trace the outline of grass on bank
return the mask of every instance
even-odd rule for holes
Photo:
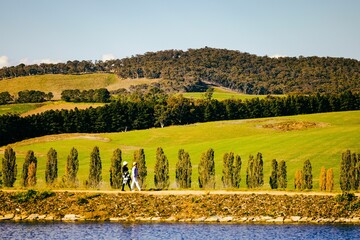
[[[76,148],[79,153],[80,168],[78,175],[81,188],[88,176],[90,156],[94,146],[99,146],[102,163],[102,169],[103,184],[102,189],[109,189],[109,175],[110,161],[113,151],[117,148],[121,148],[123,155],[123,161],[132,162],[134,150],[144,147],[148,171],[147,188],[155,187],[153,183],[156,148],[162,146],[170,164],[170,188],[176,188],[175,179],[175,172],[178,150],[182,148],[190,154],[193,169],[192,182],[192,189],[198,189],[198,165],[201,154],[211,148],[215,150],[216,180],[216,189],[222,189],[221,179],[222,173],[222,160],[224,153],[232,151],[242,157],[241,184],[241,189],[246,189],[246,173],[247,161],[250,154],[255,156],[259,152],[263,153],[264,167],[264,185],[261,189],[270,189],[268,182],[271,171],[271,159],[286,160],[288,177],[288,190],[294,190],[293,184],[295,171],[302,168],[305,160],[310,159],[313,168],[314,184],[314,189],[319,191],[318,182],[321,167],[334,168],[335,178],[335,189],[339,190],[339,170],[342,153],[348,149],[354,152],[360,153],[359,137],[360,129],[360,111],[351,111],[347,112],[339,112],[257,119],[211,122],[161,128],[114,133],[92,134],[68,134],[47,136],[23,141],[11,145],[17,153],[18,174],[15,186],[19,187],[21,172],[27,150],[33,150],[38,160],[37,187],[45,187],[45,179],[46,154],[52,146],[58,153],[58,162],[59,177],[63,176],[64,172],[66,159],[72,147]],[[300,124],[309,122],[317,123],[317,127],[307,127],[286,131],[263,127],[270,124],[284,124],[295,121]],[[5,147],[0,147],[0,158],[2,158]]]

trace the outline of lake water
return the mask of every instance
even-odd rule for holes
[[[342,240],[340,239],[360,239],[360,225],[272,225],[250,224],[197,224],[175,223],[139,223],[129,224],[104,222],[106,223],[63,223],[59,222],[53,223],[26,223],[0,222],[0,239],[75,239],[79,240],[84,239],[145,239],[149,240],[154,239],[202,239],[200,240],[214,239],[218,240],[223,239],[321,239],[327,240],[332,239]]]

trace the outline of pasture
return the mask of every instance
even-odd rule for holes
[[[109,189],[109,177],[110,161],[113,151],[117,148],[122,149],[122,159],[132,164],[134,150],[141,148],[145,150],[147,170],[148,169],[147,188],[154,188],[153,183],[156,147],[162,147],[169,161],[171,189],[176,189],[175,176],[175,168],[179,149],[183,149],[190,154],[193,172],[192,179],[192,189],[198,189],[198,165],[202,153],[213,147],[215,153],[216,179],[216,189],[222,189],[221,179],[222,173],[222,159],[225,152],[232,152],[241,156],[242,164],[240,189],[246,190],[246,170],[249,154],[256,156],[257,152],[262,152],[264,163],[264,185],[261,189],[270,189],[269,180],[272,159],[285,160],[287,165],[288,181],[288,190],[294,190],[294,177],[295,171],[302,168],[305,160],[310,159],[313,168],[314,184],[314,189],[318,191],[318,180],[321,167],[334,168],[335,178],[335,190],[339,190],[339,170],[342,153],[348,149],[353,152],[360,153],[359,137],[360,133],[360,111],[348,111],[294,116],[241,120],[223,121],[194,124],[125,132],[94,134],[67,134],[47,136],[22,141],[11,145],[16,152],[17,157],[18,173],[15,185],[19,187],[21,172],[27,150],[33,150],[38,159],[37,188],[46,188],[45,179],[46,154],[50,148],[54,148],[58,153],[58,169],[60,179],[64,174],[66,159],[72,147],[78,149],[80,166],[78,176],[81,189],[89,173],[90,154],[94,146],[99,146],[102,163],[102,173],[103,183],[101,189]],[[3,158],[4,145],[0,150],[0,158]]]

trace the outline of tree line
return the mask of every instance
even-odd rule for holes
[[[79,89],[69,90],[63,90],[61,94],[61,100],[68,102],[94,102],[105,103],[110,102],[110,92],[105,88],[98,89],[92,89],[80,91]],[[18,97],[12,96],[8,91],[0,92],[0,105],[12,103],[38,103],[42,102],[49,101],[54,97],[52,92],[46,93],[41,91],[35,90],[25,90],[18,92]]]
[[[51,147],[47,154],[45,173],[45,181],[48,186],[75,187],[79,187],[79,181],[77,177],[77,173],[79,169],[78,151],[73,147],[67,157],[64,176],[59,179],[58,172],[58,159],[56,150]],[[342,156],[340,176],[340,186],[342,191],[347,192],[351,190],[358,190],[359,186],[360,158],[360,154],[352,153],[348,149]],[[241,179],[242,161],[240,156],[231,152],[223,154],[222,184],[222,188],[240,188]],[[202,153],[200,161],[198,165],[198,186],[202,189],[215,189],[215,169],[214,150],[211,148]],[[184,189],[192,187],[192,165],[190,155],[183,149],[178,150],[178,160],[176,164],[175,175],[175,179],[177,187]],[[263,187],[264,183],[264,162],[261,153],[257,153],[256,159],[253,155],[249,156],[246,172],[246,186],[250,189]],[[0,172],[0,186],[13,187],[16,180],[17,174],[16,153],[9,145],[5,150],[4,156],[2,159],[2,172]],[[170,185],[169,168],[169,161],[162,148],[158,147],[156,151],[156,160],[154,170],[154,184],[156,189],[168,189]],[[97,188],[101,187],[102,179],[102,162],[99,149],[96,145],[90,155],[90,161],[89,174],[87,179],[84,183],[86,187]],[[37,159],[33,151],[29,150],[26,155],[21,174],[21,186],[26,187],[31,187],[36,185],[37,179]],[[278,165],[277,159],[272,159],[272,170],[269,179],[269,184],[272,189],[286,189],[288,184],[287,177],[287,168],[286,163],[283,159]],[[113,151],[110,169],[110,186],[115,189],[119,189],[122,184],[122,151],[118,148]],[[310,160],[306,160],[303,165],[303,169],[296,171],[294,181],[294,188],[300,190],[313,188],[313,175],[312,166]],[[134,150],[133,161],[138,163],[139,183],[142,189],[146,188],[147,168],[145,154],[143,149]],[[334,176],[331,167],[327,172],[324,167],[321,168],[319,186],[321,191],[332,191],[334,187]]]
[[[2,92],[0,92],[0,105],[2,105],[12,103],[38,103],[42,102],[49,101],[54,97],[52,92],[50,92],[46,93],[41,91],[35,90],[25,90],[23,91],[19,91],[18,93],[18,97],[15,97],[11,95],[8,91]]]
[[[345,92],[340,94],[319,94],[306,96],[302,95],[290,95],[286,97],[274,97],[270,96],[263,99],[256,98],[249,100],[228,99],[223,101],[212,99],[211,95],[207,98],[197,100],[185,98],[181,95],[169,95],[153,90],[144,95],[138,94],[131,95],[127,98],[121,98],[104,106],[95,108],[67,110],[52,110],[37,114],[24,117],[14,114],[7,114],[0,116],[0,146],[29,138],[53,134],[82,132],[83,133],[118,132],[139,129],[147,129],[153,127],[162,127],[172,125],[180,125],[203,122],[223,120],[244,119],[305,114],[336,111],[360,110],[360,93]]]
[[[11,67],[4,67],[0,69],[0,79],[22,76],[45,74],[79,74],[99,72],[114,72],[122,78],[161,78],[178,85],[183,86],[177,88],[186,91],[195,91],[201,82],[208,82],[233,89],[246,94],[281,94],[298,93],[309,94],[317,92],[322,93],[338,93],[351,90],[358,93],[360,89],[360,61],[353,59],[325,57],[289,57],[273,58],[266,56],[257,56],[252,54],[231,50],[210,48],[206,47],[201,49],[175,50],[170,50],[154,52],[148,52],[144,54],[120,59],[105,61],[67,61],[67,63],[30,65],[21,64]]]

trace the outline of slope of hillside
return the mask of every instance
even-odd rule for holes
[[[170,174],[171,188],[176,188],[175,179],[175,168],[179,149],[183,149],[190,154],[193,169],[192,184],[193,190],[198,188],[197,179],[198,173],[197,169],[201,154],[211,148],[215,150],[216,180],[216,188],[221,190],[222,160],[224,153],[232,151],[241,156],[243,163],[241,173],[242,180],[240,185],[242,189],[247,188],[245,184],[247,161],[250,154],[255,155],[259,152],[263,153],[264,165],[264,178],[265,184],[262,189],[269,189],[269,178],[271,170],[271,159],[286,160],[288,175],[288,189],[293,189],[293,182],[295,171],[302,168],[305,160],[310,159],[313,166],[314,184],[314,189],[318,190],[318,180],[321,167],[334,168],[335,176],[335,189],[339,189],[339,169],[342,153],[348,149],[354,152],[360,153],[358,138],[360,131],[360,111],[351,111],[347,112],[339,112],[259,119],[212,122],[135,131],[103,134],[69,134],[46,136],[11,144],[17,154],[18,174],[17,187],[19,182],[22,165],[27,151],[32,149],[38,158],[38,186],[45,187],[44,176],[47,150],[54,148],[58,153],[60,178],[64,173],[66,158],[73,146],[79,151],[80,168],[78,176],[81,187],[87,178],[89,171],[90,154],[94,146],[99,146],[102,161],[103,189],[109,189],[109,175],[110,161],[113,151],[117,148],[121,148],[124,161],[132,162],[134,150],[141,148],[145,150],[147,169],[148,167],[147,188],[154,187],[153,182],[156,148],[162,146],[170,163]],[[0,148],[0,154],[3,154],[4,148]]]
[[[68,89],[73,89],[86,90],[91,89],[106,88],[110,91],[122,88],[128,89],[132,85],[137,85],[145,83],[149,84],[153,82],[157,82],[159,80],[139,79],[121,79],[114,74],[102,73],[96,73],[92,74],[83,74],[77,75],[55,74],[37,75],[0,80],[0,91],[3,92],[8,91],[11,95],[16,96],[19,91],[28,90],[36,90],[46,92],[52,92],[54,96],[54,100],[59,100],[61,97],[61,91]]]
[[[0,79],[40,74],[77,74],[103,72],[115,73],[122,78],[137,79],[141,78],[170,80],[170,84],[177,89],[185,88],[189,90],[201,87],[200,81],[209,82],[233,89],[246,94],[278,94],[301,93],[306,94],[318,92],[323,93],[340,93],[344,91],[360,92],[360,61],[353,59],[325,57],[289,57],[273,58],[266,56],[259,56],[234,50],[220,49],[206,47],[201,49],[175,50],[170,50],[154,52],[149,52],[131,57],[103,62],[79,61],[68,61],[64,63],[53,64],[27,65],[21,64],[14,67],[5,67],[0,69]]]

